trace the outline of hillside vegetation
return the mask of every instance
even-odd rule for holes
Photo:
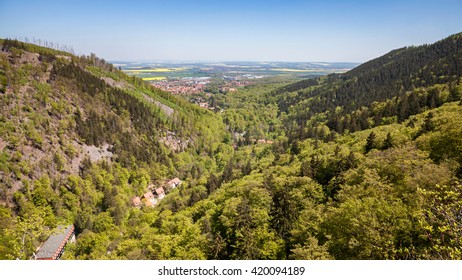
[[[291,139],[303,139],[309,137],[326,137],[325,133],[314,132],[311,126],[307,125],[307,121],[319,123],[320,118],[328,120],[327,125],[329,129],[338,133],[357,131],[388,123],[397,119],[400,123],[410,116],[439,106],[443,103],[460,100],[460,83],[462,59],[462,34],[456,34],[433,44],[395,50],[383,56],[363,64],[343,74],[334,74],[319,78],[300,82],[269,93],[265,98],[267,104],[276,103],[281,112],[287,114],[285,121],[286,131]]]
[[[0,58],[0,203],[0,259],[29,259],[39,244],[60,224],[75,224],[78,242],[67,246],[64,259],[462,259],[462,186],[459,182],[462,176],[461,35],[457,34],[431,45],[398,49],[343,74],[336,74],[289,84],[267,83],[239,88],[237,92],[217,93],[213,96],[214,105],[224,110],[213,113],[150,86],[138,78],[130,77],[94,55],[81,57],[12,40],[2,40]],[[167,196],[155,207],[133,207],[131,199],[144,193],[150,184],[160,186],[176,176],[184,182],[177,188],[168,190]]]

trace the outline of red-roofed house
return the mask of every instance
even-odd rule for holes
[[[165,197],[165,193],[163,188],[161,187],[155,189],[155,193],[156,193],[159,199],[163,199]]]
[[[135,207],[139,207],[141,203],[141,201],[140,197],[137,196],[133,198],[132,201],[132,202]]]
[[[175,178],[171,180],[167,183],[171,188],[174,188],[181,184],[181,180],[179,178]]]
[[[142,199],[146,207],[147,206],[153,206],[157,203],[157,199],[155,198],[153,193],[150,191],[149,191],[144,194]]]
[[[146,200],[150,200],[154,198],[154,196],[152,192],[150,191],[148,192],[146,192],[143,196]]]

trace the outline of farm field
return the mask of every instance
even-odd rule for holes
[[[158,81],[167,79],[167,77],[161,76],[156,76],[154,77],[146,77],[142,78],[143,80],[148,81]]]
[[[180,67],[178,68],[158,68],[140,69],[129,69],[123,70],[127,72],[142,73],[159,72],[172,72],[185,70],[185,68]]]
[[[218,77],[240,77],[243,79],[251,79],[267,77],[280,76],[295,78],[304,78],[316,76],[320,76],[332,73],[340,73],[345,72],[359,64],[355,63],[343,63],[331,62],[333,63],[317,62],[137,62],[113,61],[114,64],[130,75],[136,76],[148,81],[156,81],[168,79],[196,78],[203,77],[215,78]]]

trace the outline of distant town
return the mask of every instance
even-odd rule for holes
[[[178,94],[182,95],[195,94],[206,92],[207,86],[211,81],[211,77],[186,77],[182,78],[176,78],[168,79],[157,81],[150,81],[154,86],[160,89],[171,92],[173,94]],[[224,83],[218,86],[218,90],[221,92],[236,91],[238,87],[247,86],[252,84],[255,82],[252,80],[266,77],[259,75],[258,76],[246,74],[246,75],[239,76],[233,77],[223,76]]]
[[[134,76],[141,78],[150,83],[155,87],[173,94],[178,95],[187,96],[190,101],[204,108],[213,109],[209,107],[209,99],[212,93],[224,93],[236,91],[240,87],[248,86],[254,84],[259,79],[278,76],[284,79],[300,79],[324,75],[332,73],[339,73],[347,71],[357,65],[356,63],[332,63],[310,62],[225,62],[207,63],[173,62],[169,63],[128,62],[114,61],[113,64],[128,74]]]

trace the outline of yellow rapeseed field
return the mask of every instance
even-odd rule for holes
[[[185,70],[185,68],[180,67],[178,68],[161,68],[143,69],[134,69],[124,70],[125,72],[138,73],[144,73],[161,72],[172,72]]]
[[[143,80],[148,81],[153,81],[164,80],[167,78],[165,77],[160,76],[158,77],[146,77],[142,78]]]

